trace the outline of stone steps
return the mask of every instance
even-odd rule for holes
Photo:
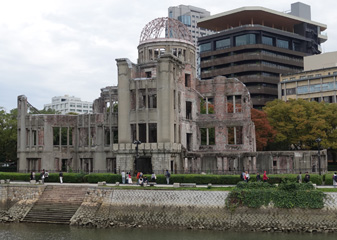
[[[48,223],[54,223],[69,224],[70,220],[77,210],[81,204],[84,198],[86,193],[87,187],[59,186],[47,186],[39,199],[25,217],[22,221],[25,222]]]

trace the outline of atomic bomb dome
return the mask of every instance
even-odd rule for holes
[[[175,19],[165,17],[161,18],[157,18],[148,23],[143,29],[141,33],[140,40],[140,44],[149,40],[159,39],[166,38],[173,38],[181,40],[185,40],[189,42],[192,42],[192,38],[190,33],[186,26],[181,22]]]

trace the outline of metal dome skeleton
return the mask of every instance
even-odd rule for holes
[[[192,38],[190,33],[186,26],[181,22],[175,19],[165,17],[161,18],[158,18],[153,20],[146,25],[143,29],[140,36],[140,43],[144,42],[151,39],[168,38],[173,38],[183,40],[185,40],[189,42],[192,42]],[[165,37],[162,37],[163,31],[165,31]]]

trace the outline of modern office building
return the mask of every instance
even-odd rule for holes
[[[286,101],[290,99],[305,99],[305,100],[321,102],[323,101],[329,103],[337,103],[336,95],[337,89],[337,52],[332,52],[319,55],[304,57],[304,71],[292,74],[284,74],[280,76],[279,91],[279,99]]]
[[[66,95],[62,96],[57,96],[52,98],[52,103],[44,105],[44,109],[52,109],[62,114],[66,114],[70,112],[81,114],[85,114],[92,113],[92,102],[83,101],[82,102],[80,98],[72,96]]]
[[[200,8],[188,5],[178,5],[180,6],[170,7],[168,9],[168,17],[171,18],[176,19],[183,23],[187,28],[190,32],[192,37],[193,42],[197,45],[198,38],[204,36],[211,34],[213,31],[207,29],[201,28],[197,26],[197,22],[206,17],[210,17],[210,12],[202,8]]]
[[[199,27],[205,28],[218,32],[215,34],[199,38],[200,56],[201,79],[208,79],[220,75],[228,77],[235,77],[246,84],[250,92],[254,107],[259,108],[263,107],[265,103],[278,97],[278,91],[279,75],[297,72],[303,70],[303,57],[321,53],[321,44],[328,39],[322,32],[328,27],[324,24],[315,22],[310,19],[310,6],[298,2],[291,5],[291,13],[284,13],[261,7],[243,7],[202,19],[198,23]]]

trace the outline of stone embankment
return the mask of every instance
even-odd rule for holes
[[[88,187],[82,203],[70,221],[70,225],[86,226],[103,228],[110,227],[140,227],[163,228],[179,228],[225,230],[244,231],[283,232],[337,232],[337,193],[327,194],[324,209],[281,209],[270,207],[265,207],[257,209],[247,208],[226,209],[225,203],[228,193],[223,191],[194,191],[154,190],[136,189],[126,190],[103,187]],[[0,215],[1,221],[21,221],[41,195],[44,186],[34,186],[35,188],[24,186],[14,188],[10,187],[0,186],[0,200],[8,199],[2,211],[6,215]],[[29,197],[24,196],[26,191]],[[17,203],[21,207],[16,207]],[[21,188],[26,190],[18,190]]]

